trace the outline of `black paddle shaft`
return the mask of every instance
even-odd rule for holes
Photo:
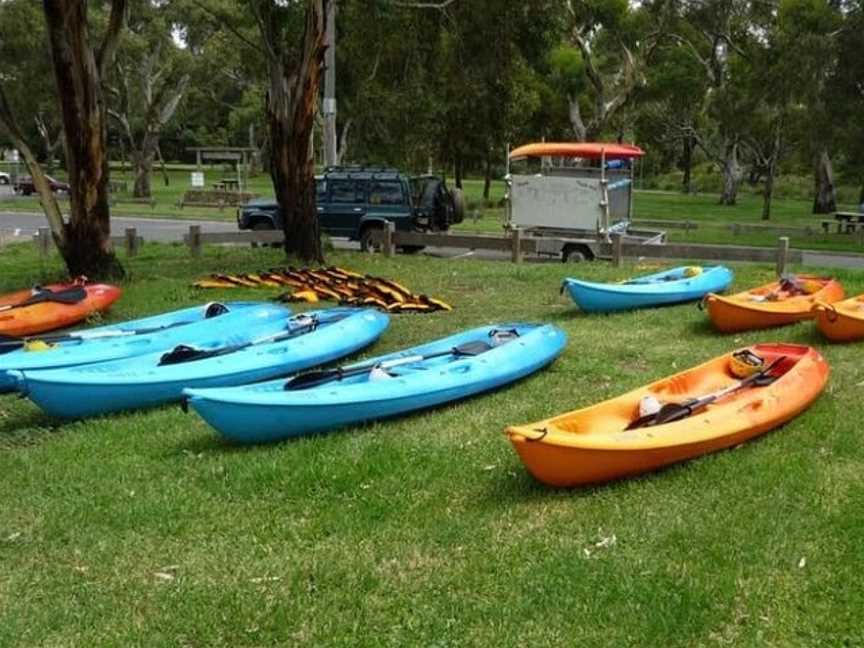
[[[712,394],[699,398],[690,400],[683,403],[666,403],[657,412],[638,418],[627,426],[627,430],[666,424],[682,420],[690,416],[696,411],[712,403],[722,397],[751,386],[767,386],[776,381],[779,377],[770,374],[787,356],[781,356],[775,360],[766,368],[740,381],[738,385],[733,390],[720,394]]]
[[[325,383],[371,372],[383,364],[380,361],[354,367],[338,367],[334,369],[313,371],[297,375],[285,383],[284,391],[292,391],[311,388]],[[443,351],[420,356],[406,356],[406,360],[413,357],[413,362],[418,362],[429,359],[451,355],[462,356],[476,356],[489,350],[494,347],[483,341],[473,341]],[[393,358],[390,362],[398,362],[400,358]]]

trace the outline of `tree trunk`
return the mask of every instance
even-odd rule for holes
[[[731,206],[737,204],[737,196],[738,188],[741,178],[741,169],[738,159],[738,142],[734,141],[727,144],[722,169],[724,185],[719,204]]]
[[[836,187],[834,183],[833,167],[832,162],[827,149],[823,148],[818,156],[815,169],[815,196],[812,210],[814,214],[828,214],[837,211],[837,204]]]
[[[461,155],[457,154],[454,163],[454,181],[456,188],[462,189],[463,171],[463,161]]]
[[[683,141],[683,150],[682,163],[683,172],[682,191],[687,195],[692,194],[692,169],[693,147],[693,139],[692,135],[687,135]]]
[[[44,0],[44,10],[66,143],[66,167],[70,189],[70,219],[59,248],[71,275],[87,275],[90,279],[123,277],[124,271],[110,247],[110,232],[108,190],[109,173],[107,143],[107,117],[103,94],[102,73],[104,61],[112,55],[118,33],[122,26],[126,8],[125,0],[113,0],[110,23],[98,55],[90,44],[86,3],[79,0]]]
[[[266,112],[271,148],[270,170],[276,196],[283,219],[286,255],[295,255],[305,262],[324,262],[315,199],[314,161],[310,153],[325,48],[324,39],[326,9],[324,0],[308,0],[300,60],[293,65],[287,61],[287,44],[280,40],[278,34],[271,31],[275,18],[270,0],[266,0],[256,6],[260,13],[263,35],[271,54],[268,62],[270,79],[266,107]]]
[[[762,220],[770,220],[774,186],[777,168],[781,151],[782,135],[782,121],[778,121],[775,126],[771,149],[766,171],[765,186],[763,196],[763,201]]]
[[[488,202],[490,200],[492,173],[491,159],[489,153],[487,152],[485,160],[484,175],[484,184],[483,195],[484,201]]]
[[[574,136],[577,142],[583,142],[587,141],[587,134],[585,125],[581,115],[578,97],[568,96],[569,110],[569,117]]]
[[[151,191],[151,177],[154,158],[153,153],[149,153],[136,151],[130,154],[130,159],[132,164],[134,176],[133,197],[138,198],[150,198],[152,194]]]

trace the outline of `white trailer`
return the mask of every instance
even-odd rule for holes
[[[506,227],[522,229],[528,236],[551,239],[546,243],[538,239],[537,246],[539,254],[559,256],[565,261],[589,260],[599,257],[602,244],[611,242],[612,235],[620,235],[628,242],[665,243],[665,232],[634,230],[631,226],[633,196],[634,162],[645,153],[637,146],[609,143],[536,143],[520,147],[511,152],[508,159]]]

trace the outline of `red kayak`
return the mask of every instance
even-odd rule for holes
[[[53,284],[15,292],[0,296],[0,335],[15,336],[28,336],[69,326],[81,322],[93,313],[106,311],[122,294],[122,290],[116,286],[104,284],[88,284],[84,279],[68,283]]]
[[[567,143],[543,142],[524,145],[513,150],[510,154],[510,159],[514,160],[529,157],[568,157],[599,160],[605,156],[606,160],[621,159],[629,159],[641,157],[646,153],[638,146],[626,144],[595,142],[575,142]]]

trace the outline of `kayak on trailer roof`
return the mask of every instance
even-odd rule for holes
[[[568,487],[603,482],[647,472],[711,452],[737,445],[784,423],[801,413],[819,396],[827,381],[829,368],[822,356],[812,347],[786,344],[758,344],[748,349],[720,356],[706,363],[610,400],[535,423],[507,428],[506,432],[525,466],[536,479],[551,486]]]
[[[832,303],[842,299],[844,294],[841,284],[832,278],[805,274],[783,277],[777,281],[746,291],[727,296],[709,294],[705,299],[705,306],[714,327],[722,332],[732,332],[781,326],[816,317],[814,306],[818,303]]]
[[[710,292],[719,292],[727,289],[733,279],[733,273],[724,266],[682,266],[660,272],[636,277],[619,283],[599,283],[570,278],[565,279],[562,285],[562,291],[566,289],[575,303],[585,312],[609,312],[674,304],[701,299]]]
[[[290,307],[269,303],[236,301],[223,304],[213,303],[183,309],[135,320],[59,335],[41,336],[36,338],[0,341],[0,392],[15,390],[19,382],[9,372],[60,368],[131,357],[169,349],[180,343],[203,343],[222,340],[227,335],[272,321],[283,322],[291,315]]]
[[[116,286],[104,284],[89,284],[82,280],[72,282],[40,286],[0,296],[0,335],[13,336],[31,335],[66,327],[81,322],[93,313],[106,311],[122,294],[122,290]]]
[[[273,322],[273,326],[256,329],[255,335],[228,336],[193,346],[183,344],[166,353],[150,354],[114,361],[56,370],[16,372],[20,391],[48,414],[63,418],[77,418],[152,406],[180,400],[185,387],[224,387],[266,380],[332,361],[357,351],[375,341],[388,326],[389,317],[372,309],[335,308],[330,310],[313,311]]]
[[[288,379],[226,389],[189,389],[185,391],[189,405],[223,436],[238,443],[264,443],[330,430],[338,427],[389,417],[454,401],[499,387],[524,377],[551,363],[563,351],[567,335],[555,326],[536,324],[505,324],[480,327],[426,344],[355,365],[303,374]]]
[[[817,326],[820,332],[831,341],[840,342],[849,342],[864,339],[864,294],[842,301],[838,301],[831,303],[817,303],[814,308]]]

